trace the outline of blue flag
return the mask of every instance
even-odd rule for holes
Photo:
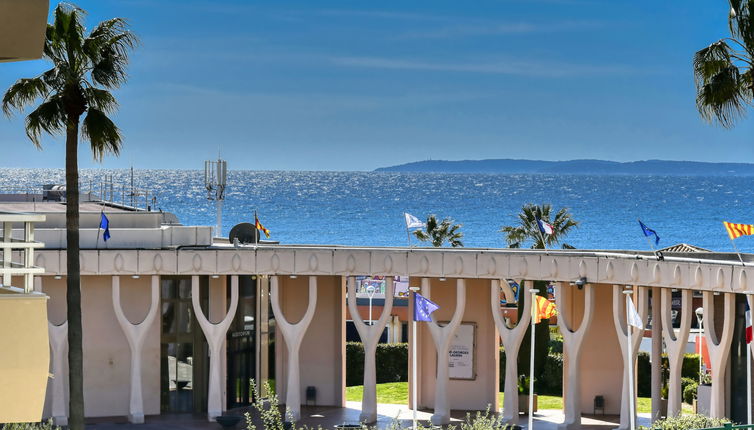
[[[655,230],[649,228],[643,223],[639,220],[638,221],[639,223],[644,235],[647,237],[654,235],[655,239],[655,245],[659,244],[660,238],[658,235]]]
[[[102,210],[101,215],[101,220],[99,228],[104,229],[103,238],[105,242],[111,237],[109,230],[109,220],[104,213]]]
[[[430,314],[439,308],[439,306],[430,300],[424,297],[418,293],[414,293],[414,314],[413,321],[423,321],[427,322],[431,321]]]

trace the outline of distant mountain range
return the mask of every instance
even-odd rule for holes
[[[484,160],[463,160],[459,161],[431,160],[413,162],[394,166],[378,168],[376,172],[457,173],[492,173],[515,174],[569,174],[592,175],[662,175],[685,176],[754,176],[754,164],[740,163],[723,163],[684,161],[651,160],[627,162],[619,162],[587,159],[581,160],[558,161],[525,160],[515,159],[488,159]]]

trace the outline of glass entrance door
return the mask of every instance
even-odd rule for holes
[[[250,405],[253,401],[253,394],[250,388],[251,381],[255,379],[256,367],[256,289],[256,276],[239,276],[239,300],[236,314],[227,335],[227,405],[229,409]],[[228,300],[230,300],[230,286],[228,286]]]
[[[207,387],[207,345],[193,311],[191,299],[191,277],[161,277],[161,298],[162,322],[161,345],[161,408],[162,412],[185,413],[197,413],[206,411]],[[200,302],[205,309],[207,307],[208,281],[205,276],[200,281]]]

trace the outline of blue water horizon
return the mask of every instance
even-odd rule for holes
[[[271,238],[285,244],[311,244],[367,246],[407,246],[407,238],[403,215],[405,211],[423,219],[432,213],[442,218],[450,217],[462,225],[464,246],[479,248],[504,248],[508,246],[499,230],[502,226],[515,224],[521,208],[526,203],[549,203],[555,208],[567,207],[579,224],[565,240],[578,249],[649,250],[637,220],[641,220],[661,236],[660,248],[683,242],[720,252],[734,251],[721,222],[754,223],[751,210],[754,205],[754,177],[720,176],[676,176],[417,173],[298,171],[255,171],[229,170],[223,214],[223,236],[237,223],[253,222],[254,210],[271,233]],[[215,204],[207,199],[203,170],[134,170],[134,187],[147,190],[158,199],[155,208],[174,213],[184,225],[215,225]],[[0,172],[0,189],[40,190],[43,183],[64,183],[64,169],[36,169],[2,168]],[[130,186],[129,169],[84,169],[81,173],[82,191],[88,191],[90,182],[97,192],[106,175],[112,175],[117,194],[121,185]],[[754,237],[742,237],[735,242],[741,252],[754,252]],[[423,246],[412,237],[412,244]]]

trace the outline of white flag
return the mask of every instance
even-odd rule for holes
[[[413,228],[422,228],[426,225],[416,217],[408,213],[404,213],[406,225],[408,229]]]
[[[640,329],[644,329],[644,325],[640,316],[630,296],[627,297],[628,301],[628,314],[627,318],[630,325]]]

